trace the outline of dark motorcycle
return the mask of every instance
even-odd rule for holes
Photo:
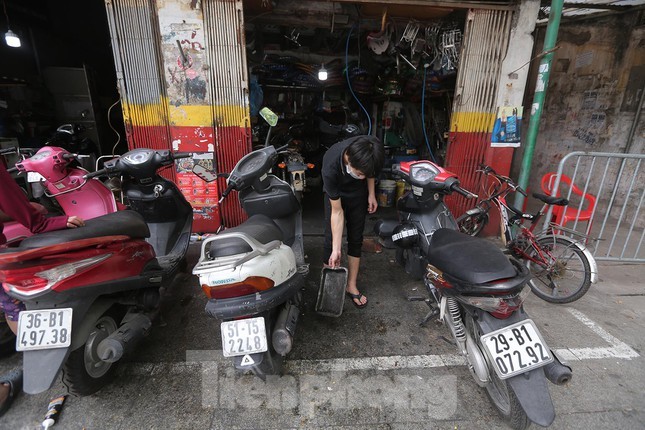
[[[477,196],[460,187],[457,176],[428,161],[404,162],[392,167],[392,174],[406,181],[412,190],[397,201],[399,220],[379,221],[374,228],[384,241],[396,247],[396,259],[411,276],[423,280],[428,294],[428,298],[416,298],[426,302],[431,309],[421,325],[437,315],[449,329],[460,354],[465,357],[469,369],[476,383],[487,390],[488,395],[504,419],[515,429],[525,429],[532,422],[542,426],[549,426],[555,418],[555,411],[545,379],[557,384],[565,384],[572,376],[571,370],[548,347],[535,324],[524,310],[523,303],[531,289],[526,285],[531,276],[528,269],[487,240],[472,237],[459,232],[455,219],[443,201],[445,196],[456,192],[470,199]]]

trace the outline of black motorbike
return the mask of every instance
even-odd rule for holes
[[[428,161],[422,160],[392,166],[392,174],[404,180],[411,186],[411,190],[397,201],[398,220],[381,221],[376,224],[375,230],[385,243],[396,247],[396,260],[414,278],[423,280],[428,296],[413,299],[425,301],[431,309],[421,324],[425,324],[437,315],[449,329],[460,354],[465,357],[469,369],[476,383],[487,390],[488,395],[504,419],[515,429],[525,429],[532,422],[542,426],[549,426],[555,418],[555,411],[545,379],[557,384],[565,384],[572,376],[571,370],[549,349],[536,325],[524,310],[523,303],[531,289],[526,285],[531,276],[528,269],[513,258],[507,256],[491,242],[460,233],[453,215],[443,201],[445,196],[455,192],[469,198],[477,197],[461,187],[455,175]]]

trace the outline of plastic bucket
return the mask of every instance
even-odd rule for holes
[[[377,196],[378,204],[383,207],[389,207],[393,206],[395,201],[396,187],[396,182],[392,180],[380,180],[378,187]]]

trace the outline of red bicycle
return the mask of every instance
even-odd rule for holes
[[[525,213],[507,203],[506,196],[513,191],[527,196],[526,192],[508,177],[498,174],[490,166],[482,165],[479,171],[492,180],[489,197],[479,202],[476,207],[469,210],[456,220],[460,231],[473,236],[478,235],[489,221],[489,212],[494,207],[500,212],[500,237],[507,250],[516,257],[525,261],[533,276],[529,284],[533,292],[543,300],[553,303],[569,303],[579,299],[589,290],[591,283],[597,282],[597,266],[593,256],[586,246],[587,236],[565,227],[553,224],[545,231],[535,231],[539,221],[550,205],[567,206],[568,200],[564,198],[553,197],[538,193],[532,195],[544,203],[543,207],[535,214]],[[525,220],[530,222],[529,228],[522,224]],[[578,235],[579,241],[572,238]]]

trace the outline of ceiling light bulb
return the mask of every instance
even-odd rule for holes
[[[8,46],[17,48],[21,46],[21,42],[19,37],[14,32],[9,29],[6,33],[5,35],[5,39],[6,43]]]
[[[324,67],[324,65],[319,69],[318,74],[318,78],[320,81],[324,81],[327,80],[328,76],[328,72],[327,71]]]

